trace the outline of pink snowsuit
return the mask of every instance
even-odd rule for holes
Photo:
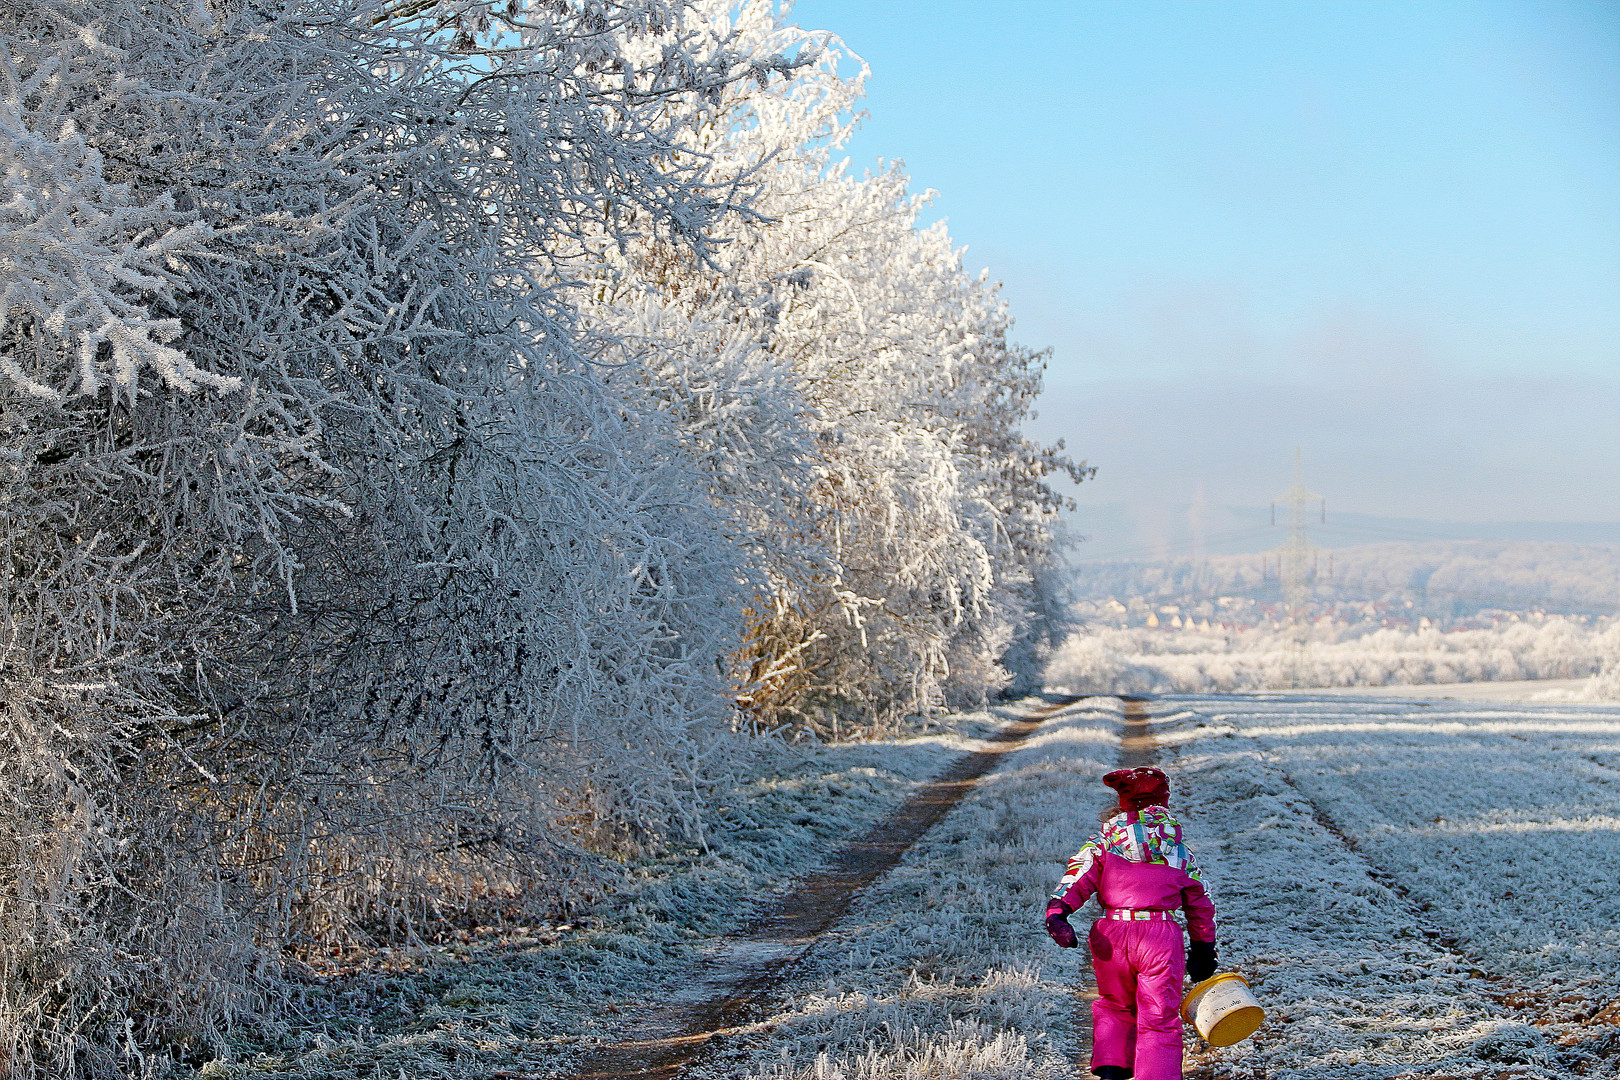
[[[1100,998],[1093,1003],[1094,1034],[1091,1069],[1110,1066],[1134,1069],[1134,1080],[1182,1080],[1182,1039],[1179,1012],[1186,961],[1181,927],[1166,914],[1179,907],[1186,912],[1188,934],[1196,941],[1215,941],[1215,910],[1203,886],[1195,860],[1182,841],[1180,825],[1163,806],[1148,806],[1139,812],[1123,812],[1108,821],[1073,857],[1046,910],[1072,913],[1095,893],[1105,912],[1091,927],[1088,940]]]

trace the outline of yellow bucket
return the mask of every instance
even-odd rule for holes
[[[1265,1014],[1250,991],[1247,981],[1239,974],[1218,974],[1195,985],[1184,997],[1180,1011],[1183,1019],[1192,1024],[1211,1046],[1224,1047],[1238,1043],[1252,1035],[1264,1020]]]

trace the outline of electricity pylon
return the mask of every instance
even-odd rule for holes
[[[1272,522],[1276,525],[1276,512],[1279,502],[1288,508],[1289,534],[1277,550],[1279,575],[1293,633],[1293,647],[1290,651],[1288,681],[1292,687],[1310,684],[1309,633],[1309,585],[1315,577],[1319,552],[1308,539],[1308,511],[1312,504],[1319,504],[1321,519],[1325,523],[1325,498],[1307,489],[1303,482],[1302,453],[1296,448],[1293,486],[1272,503]]]
[[[1286,605],[1291,618],[1297,622],[1308,616],[1309,583],[1315,578],[1319,552],[1308,540],[1308,508],[1313,504],[1320,504],[1321,521],[1325,522],[1325,498],[1304,487],[1301,451],[1296,449],[1293,486],[1272,502],[1272,522],[1276,525],[1276,509],[1280,503],[1288,508],[1289,534],[1277,550],[1279,573]]]

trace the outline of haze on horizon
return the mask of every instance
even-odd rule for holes
[[[1147,518],[1190,505],[1263,506],[1289,483],[1294,448],[1303,449],[1308,482],[1342,511],[1428,520],[1620,522],[1620,11],[1616,3],[1106,4],[803,0],[792,8],[799,24],[834,31],[871,64],[866,120],[848,150],[858,170],[882,153],[903,158],[917,188],[930,188],[970,266],[1004,281],[1021,342],[1054,350],[1035,435],[1062,439],[1100,472],[1075,494],[1084,508],[1125,504]]]

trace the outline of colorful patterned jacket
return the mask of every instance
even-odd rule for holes
[[[1215,941],[1215,914],[1213,905],[1204,888],[1195,859],[1182,841],[1181,827],[1165,808],[1151,805],[1140,812],[1122,812],[1105,823],[1069,861],[1067,871],[1054,892],[1046,911],[1074,912],[1095,893],[1104,908],[1171,910],[1181,907],[1186,913],[1188,933],[1194,941]]]

